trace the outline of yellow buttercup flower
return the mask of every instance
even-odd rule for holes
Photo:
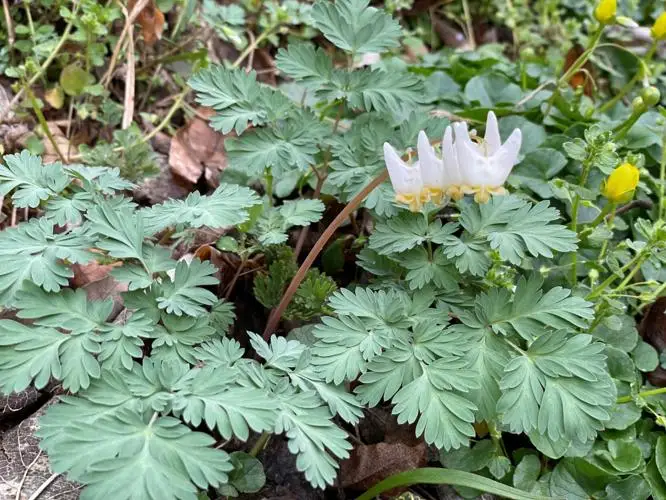
[[[657,40],[661,40],[666,39],[666,11],[658,17],[653,26],[651,30],[652,36]]]
[[[611,24],[616,16],[617,8],[617,0],[600,0],[600,1],[596,8],[595,7],[594,15],[597,20],[598,21],[603,24]]]
[[[639,180],[639,169],[635,166],[629,163],[623,163],[611,173],[602,186],[602,193],[607,199],[613,203],[623,203],[629,201],[633,196]]]

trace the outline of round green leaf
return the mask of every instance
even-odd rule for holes
[[[649,372],[657,368],[659,361],[659,357],[657,351],[650,345],[641,341],[635,348],[632,353],[633,358],[636,366],[640,371]]]
[[[266,479],[263,466],[259,460],[252,456],[244,452],[233,452],[230,455],[234,469],[229,475],[229,481],[240,493],[253,493],[258,491],[264,486]]]
[[[92,82],[93,78],[90,74],[76,64],[70,64],[61,70],[60,79],[60,84],[65,93],[71,96],[77,96],[83,93],[85,87]]]

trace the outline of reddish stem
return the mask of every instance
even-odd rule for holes
[[[373,180],[351,200],[330,224],[319,238],[307,256],[290,283],[277,307],[272,312],[269,318],[263,334],[264,340],[268,341],[271,334],[276,328],[286,308],[290,303],[292,298],[314,261],[321,252],[326,244],[330,239],[339,227],[372,191],[386,180],[388,179],[388,171],[384,170],[380,175]]]

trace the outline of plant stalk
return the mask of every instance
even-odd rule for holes
[[[263,334],[264,340],[268,340],[270,336],[275,330],[285,310],[291,301],[296,291],[310,268],[319,254],[338,228],[372,191],[389,178],[387,170],[383,170],[382,173],[373,180],[350,201],[324,231],[310,251],[286,290],[278,306],[274,309],[269,318]]]

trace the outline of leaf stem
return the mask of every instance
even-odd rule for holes
[[[35,114],[36,115],[41,127],[62,163],[68,163],[60,150],[58,145],[49,127],[45,117],[40,108],[38,102],[29,86],[25,85],[26,93]]]
[[[271,434],[267,432],[263,432],[253,446],[249,453],[252,457],[256,457],[266,446],[271,436]]]
[[[570,228],[574,233],[578,233],[577,225],[578,223],[578,212],[581,199],[580,194],[577,193],[572,204],[572,211]],[[591,157],[589,157],[582,163],[582,172],[578,184],[580,187],[584,187],[587,181],[591,167]],[[572,260],[571,277],[572,286],[575,286],[577,281],[577,250],[571,253]]]
[[[640,392],[635,395],[624,396],[617,399],[616,404],[623,404],[631,402],[635,400],[635,398],[641,397],[645,397],[662,394],[666,393],[666,386],[661,388],[653,389]]]
[[[663,219],[666,215],[666,201],[664,198],[664,183],[666,183],[666,124],[664,130],[662,137],[661,144],[661,162],[659,165],[659,212],[657,215],[657,219]]]
[[[485,477],[468,472],[443,468],[420,468],[395,474],[383,480],[358,497],[357,500],[372,500],[384,492],[395,488],[417,484],[446,484],[471,488],[483,491],[514,500],[552,500],[551,497],[540,496],[517,489]]]
[[[280,320],[282,315],[305,276],[319,254],[338,228],[374,189],[388,179],[388,170],[383,170],[381,174],[374,179],[353,198],[347,204],[334,220],[330,224],[322,234],[310,251],[286,290],[278,306],[274,309],[269,318],[263,333],[263,338],[267,341],[276,328]]]
[[[603,282],[595,288],[586,296],[586,300],[591,300],[600,296],[602,292],[618,278],[617,274],[614,273],[610,276]],[[624,272],[638,262],[639,265],[635,268],[638,269],[642,263],[645,248],[644,250],[638,253],[628,262],[620,269],[620,272]],[[630,274],[629,279],[634,275],[636,271],[632,271]]]
[[[557,81],[555,90],[549,99],[547,107],[545,112],[544,117],[550,113],[555,100],[559,95],[561,86],[569,81],[569,80],[587,61],[592,53],[596,48],[599,42],[605,25],[600,25],[591,38],[587,48],[578,58],[573,64]]]

